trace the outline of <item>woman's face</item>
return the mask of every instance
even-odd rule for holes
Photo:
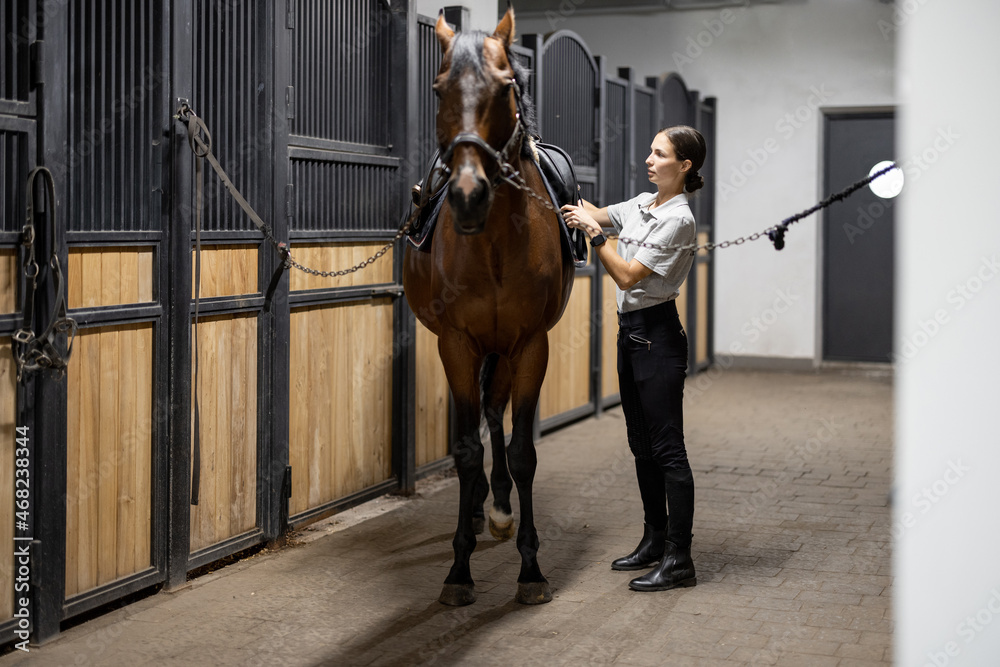
[[[657,133],[651,145],[651,151],[646,160],[649,180],[656,185],[670,186],[683,185],[685,174],[691,165],[690,160],[678,160],[673,146],[665,133]]]

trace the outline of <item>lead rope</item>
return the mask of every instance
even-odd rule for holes
[[[189,145],[196,158],[195,163],[195,256],[194,301],[192,348],[194,367],[193,388],[194,402],[191,489],[190,505],[199,505],[200,485],[200,406],[199,335],[201,260],[201,221],[203,210],[203,159],[211,153],[211,136],[204,124],[188,123]]]

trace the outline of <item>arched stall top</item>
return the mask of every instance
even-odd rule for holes
[[[665,76],[660,87],[661,115],[661,127],[667,127],[675,125],[687,125],[695,127],[697,122],[698,95],[696,91],[690,91],[681,76],[676,73],[671,73]]]
[[[546,37],[542,54],[542,82],[541,133],[543,140],[560,146],[570,154],[577,168],[583,197],[594,202],[602,200],[597,170],[599,165],[601,129],[600,114],[601,91],[603,84],[600,66],[580,35],[568,30],[560,30]]]

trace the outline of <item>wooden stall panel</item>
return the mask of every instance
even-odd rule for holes
[[[680,321],[686,333],[689,331],[687,319],[687,301],[689,281],[685,280],[679,290],[679,295],[676,299],[676,305],[678,312]]]
[[[696,362],[700,364],[708,360],[709,320],[710,316],[708,311],[710,264],[702,262],[696,265],[697,277],[696,314],[696,325],[695,356]],[[703,232],[698,234],[698,245],[709,243],[709,233]],[[698,255],[702,257],[709,255],[707,250],[699,250]]]
[[[371,257],[385,245],[384,241],[366,243],[294,244],[291,249],[292,257],[299,263],[307,267],[322,271],[340,270],[352,267]],[[393,282],[393,252],[390,248],[384,255],[361,271],[338,277],[323,278],[299,271],[291,271],[290,276],[290,289],[294,291],[389,283]]]
[[[218,316],[202,319],[198,326],[199,343],[200,451],[201,458],[199,504],[191,507],[190,548],[194,552],[250,530],[256,526],[257,432],[257,313]]]
[[[205,298],[254,294],[258,292],[258,245],[220,245],[202,246],[201,257],[201,276],[200,297]],[[194,251],[192,251],[192,291],[194,287]]]
[[[13,554],[14,520],[14,461],[16,414],[16,369],[11,351],[11,338],[0,338],[0,542],[12,546],[0,550],[0,623],[12,617],[14,609],[14,558]]]
[[[289,455],[292,472],[292,495],[289,513],[293,515],[379,483],[391,477],[393,310],[390,299],[376,299],[368,302],[292,309],[291,316],[290,375],[290,422]]]
[[[619,388],[617,366],[617,341],[618,331],[616,285],[611,277],[605,274],[602,278],[603,301],[602,322],[601,394],[603,398],[619,394]]]
[[[67,302],[69,308],[88,308],[148,302],[153,301],[153,249],[149,247],[120,247],[104,248],[76,247],[68,251]]]
[[[695,344],[696,362],[700,364],[708,359],[708,343],[709,321],[708,307],[709,277],[709,264],[702,263],[697,265],[698,284],[696,310],[696,339]]]
[[[153,324],[140,324],[82,330],[77,336],[67,375],[67,497],[66,598],[147,568],[151,565],[151,489]]]
[[[448,424],[449,389],[445,372],[438,353],[437,344],[437,336],[418,322],[416,337],[416,394],[415,398],[416,418],[416,465],[419,466],[439,460],[449,455]]]
[[[19,308],[18,297],[18,258],[16,249],[6,248],[0,248],[0,314],[7,314],[17,312]]]
[[[570,300],[561,320],[549,333],[549,362],[540,397],[540,418],[544,420],[589,403],[590,372],[591,304],[591,277],[578,278],[575,282]]]

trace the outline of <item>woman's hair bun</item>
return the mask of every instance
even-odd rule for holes
[[[685,180],[685,189],[689,192],[694,192],[700,189],[704,186],[704,178],[695,170],[689,170],[686,175]]]
[[[707,154],[707,146],[703,135],[695,128],[683,125],[665,128],[659,132],[666,134],[668,140],[673,147],[677,161],[690,160],[691,165],[685,177],[685,191],[694,192],[704,186],[704,180],[699,173],[700,168],[704,165]]]

